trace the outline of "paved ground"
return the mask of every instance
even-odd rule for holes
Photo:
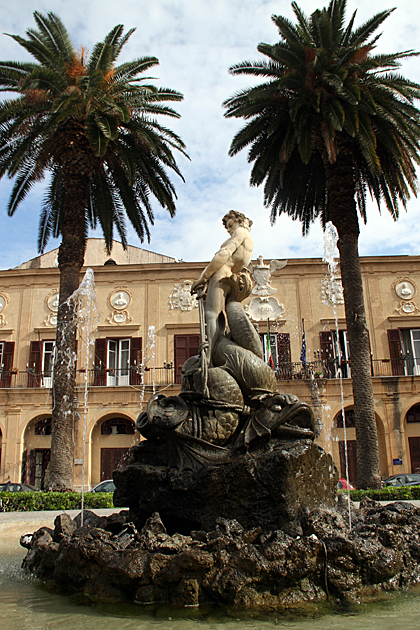
[[[10,512],[0,513],[0,537],[20,537],[20,535],[27,533],[31,533],[43,526],[54,527],[54,520],[58,514],[63,513],[63,509],[59,511],[44,511],[22,512]],[[91,510],[100,516],[109,515],[118,512],[123,508],[111,508],[109,509],[99,509]],[[80,510],[69,510],[64,511],[73,518],[80,513]]]

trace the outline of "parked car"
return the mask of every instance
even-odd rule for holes
[[[101,482],[91,489],[91,492],[114,492],[116,488],[114,483],[112,479],[108,479]]]
[[[351,484],[347,484],[347,480],[346,479],[342,479],[340,478],[337,484],[337,489],[341,490],[342,489],[351,489],[349,490],[355,489]]]
[[[413,474],[402,474],[394,475],[383,481],[383,487],[391,486],[395,487],[406,486],[411,486],[420,485],[420,474],[411,473]]]
[[[21,492],[36,491],[36,489],[25,484],[21,483],[14,483],[9,481],[3,484],[0,484],[0,492]]]

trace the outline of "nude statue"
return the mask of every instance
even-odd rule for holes
[[[223,280],[237,274],[251,262],[254,246],[250,230],[253,222],[242,213],[231,209],[222,219],[224,225],[230,235],[229,239],[224,242],[219,250],[197,280],[192,285],[191,289],[193,294],[207,285],[205,312],[207,339],[209,346],[207,355],[210,363],[213,349],[218,333],[217,319],[223,310],[228,296],[231,290],[231,286]]]

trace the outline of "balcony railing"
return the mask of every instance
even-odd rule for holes
[[[84,387],[87,379],[88,387],[96,386],[109,387],[122,386],[151,387],[154,385],[157,387],[168,386],[174,383],[175,375],[175,370],[169,363],[166,367],[147,368],[143,371],[136,367],[124,369],[116,370],[101,368],[86,370],[80,369],[76,371],[76,386]],[[0,388],[52,388],[52,371],[42,372],[31,370],[20,372],[14,370],[10,372],[2,372],[0,380]]]
[[[154,386],[158,388],[175,384],[180,381],[178,372],[170,363],[162,367],[147,368],[143,371],[136,366],[124,369],[116,370],[101,368],[97,368],[86,371],[82,369],[76,370],[76,386],[83,387],[87,381],[88,387],[117,387],[121,386],[150,387]],[[289,362],[279,364],[275,369],[276,378],[281,381],[288,380],[330,379],[347,379],[351,377],[351,361],[345,361],[339,362],[333,359],[308,362],[304,365],[300,362]],[[21,373],[16,370],[6,371],[0,371],[0,388],[52,388],[52,372],[40,372],[30,369]],[[406,357],[399,359],[371,359],[371,373],[372,377],[420,376],[420,361]]]

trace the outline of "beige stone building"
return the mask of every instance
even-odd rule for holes
[[[139,439],[133,423],[154,390],[172,396],[180,391],[180,367],[187,357],[196,354],[200,342],[198,308],[189,291],[190,284],[200,273],[206,263],[185,263],[131,246],[125,253],[118,243],[109,258],[100,239],[89,239],[85,265],[94,271],[99,317],[90,354],[86,352],[87,330],[79,328],[76,397],[74,402],[75,488],[82,487],[82,468],[86,488],[112,476],[113,469],[121,464],[129,448]],[[344,473],[344,432],[347,438],[350,479],[355,479],[355,432],[352,414],[351,361],[348,350],[340,280],[330,281],[325,263],[318,259],[289,260],[284,268],[261,259],[254,261],[254,290],[246,302],[248,313],[258,327],[266,351],[268,330],[279,391],[291,392],[314,406],[318,427],[318,443],[331,453],[343,477]],[[52,400],[52,372],[59,277],[55,250],[9,271],[0,271],[0,480],[24,481],[42,488],[49,459]],[[401,472],[420,472],[420,256],[362,257],[362,268],[372,360],[372,370],[382,478]],[[306,338],[306,366],[301,361],[303,324]],[[342,410],[344,406],[346,429],[343,425]]]

